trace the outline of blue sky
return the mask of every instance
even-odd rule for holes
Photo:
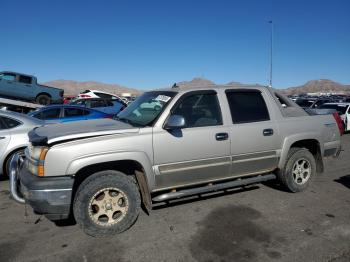
[[[267,84],[269,71],[269,26],[267,21],[273,20],[275,25],[274,50],[274,73],[273,86],[278,87],[286,87],[298,85],[312,79],[326,78],[350,85],[350,0],[324,0],[260,1],[256,0],[228,1],[217,0],[213,1],[165,1],[62,1],[28,1],[2,0],[0,22],[2,26],[0,41],[1,52],[0,61],[0,70],[12,70],[36,75],[41,82],[57,79],[68,79],[81,81],[94,80],[109,83],[118,83],[126,86],[147,89],[168,86],[176,81],[189,80],[197,76],[206,78],[218,83],[226,83],[230,81]]]

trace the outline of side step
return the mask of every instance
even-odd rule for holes
[[[152,198],[153,201],[158,202],[165,201],[173,199],[181,198],[190,196],[200,194],[231,188],[248,185],[251,184],[258,183],[270,180],[276,179],[276,175],[272,174],[268,174],[266,175],[260,175],[255,177],[236,179],[236,180],[208,186],[204,186],[191,189],[186,189],[174,192],[165,193]]]

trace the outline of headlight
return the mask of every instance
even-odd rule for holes
[[[48,151],[48,147],[32,147],[32,145],[29,149],[29,153],[31,158],[35,160],[44,160],[47,152]]]
[[[49,149],[48,147],[36,147],[30,146],[29,149],[29,157],[28,168],[29,170],[32,174],[40,176],[44,176],[44,163],[46,155]]]

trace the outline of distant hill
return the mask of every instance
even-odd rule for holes
[[[307,82],[303,85],[295,87],[291,87],[284,90],[285,93],[290,94],[311,93],[323,92],[326,93],[337,92],[341,92],[350,93],[350,85],[344,85],[334,81],[326,79],[322,79],[320,80],[312,80]]]
[[[116,84],[109,84],[93,81],[89,81],[81,82],[70,80],[55,80],[44,83],[46,85],[60,88],[64,89],[66,95],[76,95],[82,91],[89,89],[94,89],[116,94],[129,93],[136,95],[142,94],[143,90],[131,88]],[[350,85],[344,85],[331,80],[325,79],[319,80],[311,80],[300,86],[292,87],[285,89],[280,90],[287,94],[309,93],[326,92],[324,93],[335,92],[341,92],[350,93]],[[217,85],[213,81],[203,78],[196,77],[189,81],[182,81],[175,83],[181,88],[187,88],[199,86],[213,86]],[[233,81],[223,85],[228,85],[240,87],[241,86],[247,86],[248,84],[245,84],[238,82]],[[263,85],[257,84],[249,84],[251,86],[261,86]]]
[[[196,77],[198,78],[193,78],[192,80],[188,81],[177,82],[176,84],[181,88],[185,88],[201,86],[213,86],[217,85],[217,84],[210,80],[204,78],[200,78]],[[222,85],[228,85],[240,87],[238,86],[248,86],[246,85],[253,86],[261,86],[263,85],[255,84],[245,84],[238,82],[231,81],[231,82]]]
[[[142,92],[141,91],[137,89],[125,87],[117,84],[109,84],[93,81],[89,81],[81,82],[70,80],[53,80],[55,81],[51,81],[43,83],[44,85],[51,86],[64,89],[65,91],[65,95],[76,95],[85,90],[90,89],[103,91],[115,94],[130,93],[134,95],[138,95]]]

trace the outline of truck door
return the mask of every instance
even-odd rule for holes
[[[276,122],[271,119],[271,115],[265,102],[262,92],[256,89],[233,89],[231,90],[226,90],[226,95],[231,113],[232,120],[232,124],[230,128],[229,133],[231,140],[232,167],[231,174],[233,176],[251,175],[253,174],[271,171],[277,167],[278,161],[278,151],[281,145],[281,140],[279,136]]]
[[[17,75],[16,91],[19,94],[21,94],[21,97],[24,99],[32,101],[34,100],[36,95],[39,92],[36,90],[36,86],[32,84],[33,80],[33,78],[29,76],[21,75]]]
[[[155,127],[153,135],[154,163],[154,168],[156,175],[156,186],[157,190],[178,187],[221,179],[229,176],[231,163],[230,158],[230,142],[228,134],[229,128],[223,124],[220,106],[216,91],[212,90],[206,91],[195,91],[184,94],[172,108],[170,115],[180,115],[184,117],[186,123],[185,128],[167,131],[162,127]]]
[[[17,96],[16,95],[16,93],[14,87],[16,84],[16,75],[12,73],[2,73],[0,76],[0,94],[4,96],[11,97]]]

